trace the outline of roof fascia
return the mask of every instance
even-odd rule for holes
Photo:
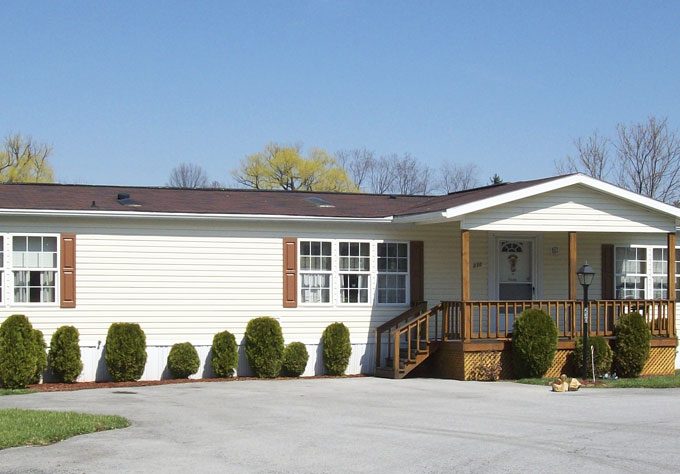
[[[361,223],[390,223],[394,220],[391,216],[387,217],[373,218],[340,217],[315,216],[256,214],[213,214],[152,212],[136,211],[121,211],[49,210],[9,209],[0,209],[0,216],[30,216],[53,217],[102,217],[113,218],[180,219],[203,220],[228,220],[255,221],[259,220],[276,221],[328,222]]]

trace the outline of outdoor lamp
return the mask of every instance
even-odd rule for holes
[[[593,281],[595,273],[590,265],[586,262],[584,265],[580,267],[576,273],[579,281],[583,288],[583,319],[582,317],[583,330],[582,334],[583,340],[583,377],[585,380],[588,376],[588,359],[587,355],[589,350],[588,343],[588,321],[589,317],[588,312],[588,288]]]

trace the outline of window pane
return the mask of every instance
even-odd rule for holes
[[[370,247],[368,243],[361,243],[361,247],[360,251],[362,256],[370,256]]]
[[[386,245],[388,244],[383,243],[379,243],[378,246],[378,257],[382,257],[386,256]]]
[[[26,245],[26,237],[18,237],[16,235],[13,239],[12,246],[14,251],[16,252],[21,251],[25,251],[27,250]]]
[[[34,237],[28,237],[28,251],[33,252],[38,252],[42,251],[42,238],[40,237],[36,237],[32,236]]]
[[[320,242],[311,242],[311,254],[314,255],[320,255],[321,250],[321,246]]]
[[[57,241],[56,237],[44,237],[43,240],[43,249],[41,249],[45,252],[56,252],[57,250]]]
[[[310,255],[310,242],[308,241],[302,241],[300,247],[301,255]]]
[[[342,256],[348,256],[349,254],[349,246],[347,242],[340,242],[339,247],[339,254]]]

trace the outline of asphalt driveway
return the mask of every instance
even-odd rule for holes
[[[426,379],[397,380],[356,378],[277,381],[251,381],[185,384],[125,389],[104,389],[0,397],[0,407],[18,407],[119,414],[132,420],[131,428],[76,437],[50,446],[0,450],[0,472],[460,472],[577,472],[583,469],[600,472],[678,472],[680,468],[680,390],[594,389],[564,394],[551,394],[547,388],[506,383],[481,383]]]

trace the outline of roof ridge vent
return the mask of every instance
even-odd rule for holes
[[[334,205],[328,201],[320,197],[316,196],[313,196],[305,198],[306,201],[320,208],[333,208],[336,206]]]
[[[117,196],[117,200],[119,204],[129,207],[141,207],[141,203],[132,199],[129,193],[118,193]]]

